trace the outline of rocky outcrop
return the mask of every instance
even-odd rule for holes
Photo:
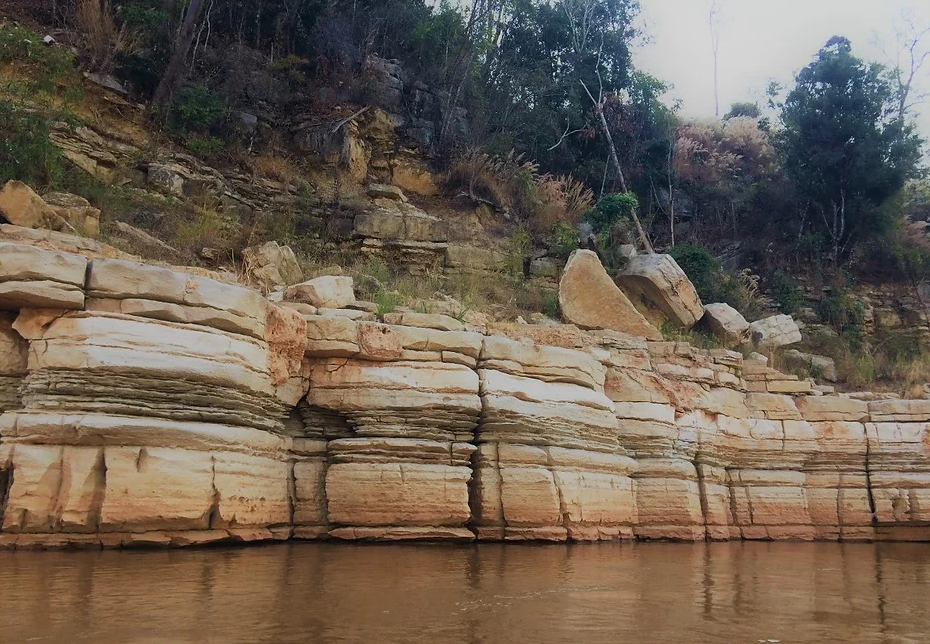
[[[930,540],[930,401],[817,395],[811,384],[728,350],[700,350],[682,342],[657,342],[604,329],[585,331],[572,326],[514,325],[480,333],[450,315],[401,312],[378,323],[332,276],[325,281],[344,295],[334,309],[305,302],[271,303],[254,290],[177,270],[20,244],[0,247],[0,547],[184,546],[210,542],[280,539],[405,540],[409,539],[589,541],[623,539],[765,539]]]
[[[813,377],[820,380],[826,380],[834,383],[838,378],[837,370],[835,362],[832,358],[825,356],[801,352],[795,349],[792,349],[785,352],[782,357],[786,365],[793,368],[805,370]]]
[[[484,341],[478,366],[481,383],[482,421],[478,427],[474,495],[476,533],[480,539],[600,540],[630,537],[635,520],[634,486],[630,475],[637,465],[620,449],[612,401],[603,392],[606,368],[593,356],[572,350],[543,346],[488,336]]]
[[[576,250],[570,257],[563,272],[558,291],[560,309],[565,320],[586,329],[606,329],[654,340],[662,340],[661,334],[633,305],[627,297],[612,281],[594,251]]]
[[[704,315],[704,307],[694,287],[684,272],[670,255],[656,254],[631,256],[624,269],[617,274],[617,283],[630,299],[654,325],[660,326],[664,321],[681,328],[689,329]]]

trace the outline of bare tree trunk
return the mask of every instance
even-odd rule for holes
[[[619,160],[611,133],[604,114],[602,100],[595,100],[586,86],[583,81],[580,81],[586,92],[594,104],[594,108],[599,122],[601,131],[608,144],[611,160],[621,184],[621,187],[624,193],[628,192],[626,181]],[[635,207],[631,207],[630,212],[635,224],[642,243],[647,253],[652,254],[655,252],[643,228],[637,213]]]
[[[190,0],[181,28],[176,39],[172,55],[165,72],[156,90],[153,100],[153,107],[158,108],[164,107],[170,100],[180,78],[187,54],[194,38],[197,24],[204,4],[203,0]]]
[[[717,30],[717,20],[720,10],[716,0],[713,1],[708,17],[708,21],[710,29],[713,59],[713,77],[714,89],[715,111],[715,116],[719,118],[720,114],[719,104],[718,83],[718,62],[719,40],[719,34]]]
[[[674,145],[673,141],[669,147],[669,151],[667,157],[667,170],[669,197],[669,211],[670,227],[671,247],[675,247],[676,243],[675,234],[675,208],[672,173],[672,160]]]

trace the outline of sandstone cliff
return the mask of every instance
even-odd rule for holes
[[[0,545],[10,547],[178,545],[291,538],[513,540],[700,539],[930,539],[930,400],[875,400],[816,395],[809,384],[727,350],[698,351],[689,344],[651,341],[608,330],[522,325],[488,331],[439,315],[396,314],[386,323],[361,310],[325,308],[302,302],[271,303],[254,290],[167,268],[108,258],[61,235],[53,238],[0,226],[0,245],[0,533]],[[296,300],[321,289],[290,289]]]

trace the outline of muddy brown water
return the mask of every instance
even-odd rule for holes
[[[51,552],[0,552],[0,642],[139,643],[303,643],[316,642],[405,643],[675,643],[930,643],[930,544],[839,544],[777,543],[429,546],[295,543],[251,548],[161,551]]]

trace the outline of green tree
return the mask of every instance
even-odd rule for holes
[[[756,103],[750,102],[737,102],[732,104],[729,112],[724,116],[724,120],[732,118],[741,117],[760,118],[761,114],[760,108]]]
[[[783,127],[779,147],[783,167],[795,184],[799,199],[799,236],[809,231],[819,236],[821,246],[837,264],[848,256],[857,243],[887,229],[890,223],[881,206],[901,189],[908,179],[918,176],[922,142],[911,127],[897,118],[896,93],[886,80],[880,65],[863,61],[853,55],[850,41],[835,36],[819,52],[814,61],[797,75],[795,88],[786,97],[781,116]]]

